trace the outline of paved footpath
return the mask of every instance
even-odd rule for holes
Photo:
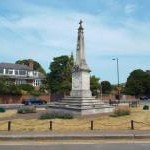
[[[85,132],[74,132],[60,133],[52,131],[46,132],[14,132],[12,131],[8,132],[0,131],[0,140],[30,140],[28,139],[35,140],[72,140],[93,140],[110,139],[150,139],[150,131],[138,131],[134,130],[124,131],[105,131],[99,131],[93,130],[95,131]]]

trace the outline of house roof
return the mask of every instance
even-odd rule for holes
[[[7,63],[0,63],[0,68],[10,69],[21,70],[33,71],[33,69],[26,65],[19,64]],[[45,75],[40,72],[38,73],[38,77],[34,76],[35,77],[31,77],[27,76],[26,78],[29,79],[37,79],[35,78],[40,79],[44,79],[45,77]],[[12,75],[8,77],[11,78],[25,78],[24,76],[20,76],[16,75],[18,76],[16,76]]]
[[[29,66],[20,64],[6,63],[0,63],[0,68],[12,69],[21,70],[27,70],[32,71],[32,70]]]

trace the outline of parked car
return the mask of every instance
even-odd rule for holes
[[[23,101],[22,100],[22,104],[29,105],[42,105],[47,103],[47,101],[40,99],[34,98],[30,98],[28,99],[27,99]]]
[[[142,96],[141,95],[140,100],[148,100],[150,98],[147,96]]]

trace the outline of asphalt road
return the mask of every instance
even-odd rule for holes
[[[2,145],[0,146],[0,150],[150,150],[150,144],[144,143],[127,143],[121,144],[121,143],[119,144],[58,144],[42,145]]]

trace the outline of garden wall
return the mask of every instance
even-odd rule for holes
[[[0,95],[0,104],[9,104],[20,103],[24,100],[29,98],[33,96],[29,95],[25,94],[27,95],[19,95],[21,96],[15,95]],[[38,98],[45,100],[48,102],[50,102],[50,96],[47,94],[43,95],[38,96]]]

